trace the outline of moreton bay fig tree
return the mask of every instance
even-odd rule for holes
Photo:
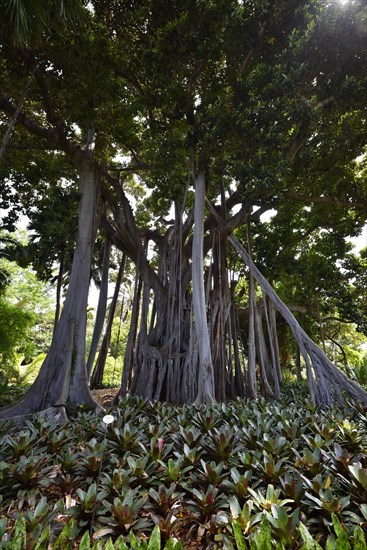
[[[354,162],[365,148],[366,105],[364,99],[366,68],[365,6],[362,0],[338,5],[319,0],[255,1],[144,0],[140,2],[88,1],[78,33],[67,26],[62,33],[47,29],[48,39],[31,46],[25,41],[20,47],[3,37],[1,56],[4,75],[0,103],[4,134],[6,120],[14,116],[18,99],[36,62],[37,66],[14,128],[14,144],[31,135],[34,150],[17,150],[17,163],[38,162],[40,149],[51,156],[63,155],[79,172],[79,217],[75,252],[65,304],[49,352],[38,378],[20,403],[2,413],[5,418],[51,408],[57,411],[83,403],[96,407],[89,391],[85,357],[86,311],[93,245],[99,231],[135,265],[135,289],[120,395],[130,394],[177,403],[201,402],[261,394],[278,398],[282,378],[276,309],[288,322],[299,347],[313,402],[324,406],[343,399],[343,390],[367,404],[367,393],[345,377],[308,337],[260,272],[276,285],[287,250],[315,232],[330,231],[342,242],[350,235],[358,234],[366,220],[366,181]],[[288,242],[283,242],[262,230],[262,215],[271,212]],[[11,172],[12,158],[8,150],[3,157],[4,173]],[[266,234],[273,246],[271,254],[261,236]],[[255,279],[267,297],[261,297]],[[329,257],[338,270],[337,257]]]

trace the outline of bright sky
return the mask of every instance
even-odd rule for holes
[[[350,238],[350,241],[354,244],[355,250],[355,252],[359,252],[363,248],[367,247],[367,224],[363,229],[362,233],[359,237]]]

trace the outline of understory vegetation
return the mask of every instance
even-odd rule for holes
[[[9,423],[0,428],[0,531],[2,548],[46,548],[50,541],[54,548],[114,548],[175,548],[213,548],[308,548],[366,548],[364,533],[367,529],[367,415],[363,408],[350,404],[344,409],[317,410],[307,402],[302,384],[285,384],[282,402],[238,400],[224,404],[188,405],[178,407],[136,398],[124,398],[111,412],[114,421],[108,425],[87,410],[76,411],[75,416],[61,427],[42,417],[36,418],[20,431]]]

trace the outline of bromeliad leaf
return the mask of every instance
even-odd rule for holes
[[[161,546],[161,542],[160,531],[158,526],[155,526],[152,532],[149,542],[148,546],[148,550],[160,550]]]
[[[313,538],[306,527],[301,521],[299,526],[302,538],[303,538],[304,544],[304,550],[322,550],[322,548]]]
[[[367,468],[363,468],[361,463],[359,462],[348,467],[349,470],[358,484],[362,486],[365,491],[367,491]]]
[[[236,497],[235,496],[231,496],[229,499],[229,505],[232,517],[235,519],[241,514],[241,507]]]
[[[237,550],[247,550],[247,545],[243,534],[240,526],[236,520],[233,520],[232,524]]]
[[[365,550],[367,549],[367,545],[364,533],[363,533],[362,529],[359,525],[355,527],[353,535],[354,541],[354,549],[352,550]]]

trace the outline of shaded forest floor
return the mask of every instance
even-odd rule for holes
[[[114,398],[117,394],[118,392],[118,388],[102,388],[104,389],[100,389],[92,390],[91,392],[93,396],[100,405],[105,408],[109,408],[112,406],[112,402]]]

